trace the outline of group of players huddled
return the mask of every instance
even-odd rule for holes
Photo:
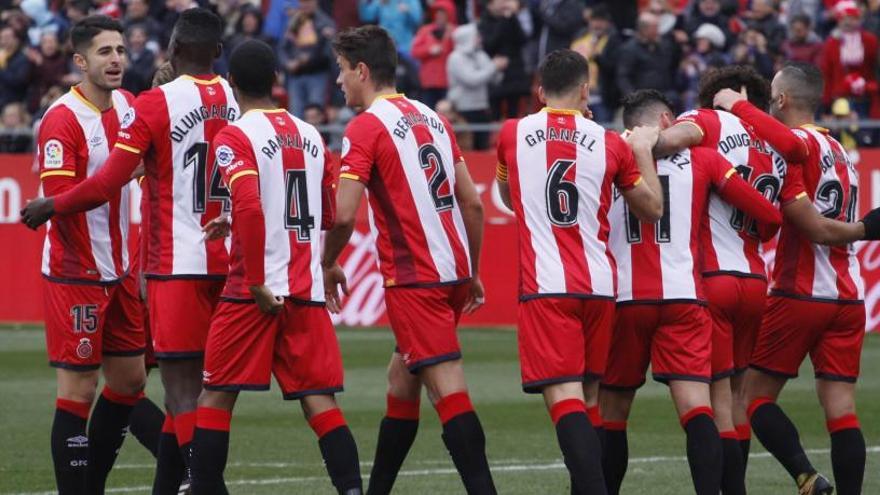
[[[277,68],[273,49],[258,40],[242,43],[231,55],[228,82],[211,71],[220,49],[221,22],[213,13],[197,7],[181,14],[169,47],[170,65],[157,75],[156,87],[135,98],[120,89],[126,54],[119,24],[103,16],[86,18],[71,30],[74,59],[86,78],[49,109],[40,128],[38,156],[44,195],[25,206],[22,220],[33,229],[50,219],[42,261],[49,363],[57,368],[58,392],[51,439],[57,484],[60,494],[101,493],[128,428],[158,458],[153,493],[226,494],[223,473],[227,461],[231,413],[241,390],[267,390],[274,374],[285,399],[298,399],[317,437],[330,479],[340,494],[362,494],[357,445],[333,396],[343,385],[342,359],[328,312],[339,312],[347,276],[336,262],[352,233],[358,207],[367,191],[388,315],[397,344],[388,367],[387,412],[382,420],[367,494],[388,494],[417,432],[423,385],[442,423],[442,437],[468,494],[496,493],[485,451],[485,436],[468,394],[455,329],[460,317],[485,303],[479,271],[483,216],[481,202],[448,122],[425,105],[395,92],[396,50],[386,31],[372,25],[341,32],[333,43],[347,104],[362,111],[347,127],[338,168],[316,129],[275,106],[271,94]],[[788,65],[769,83],[748,67],[725,67],[705,74],[698,109],[675,118],[668,100],[658,91],[640,90],[625,98],[623,136],[588,119],[588,63],[576,52],[560,50],[547,55],[539,70],[542,111],[504,124],[499,134],[497,180],[501,198],[515,214],[519,236],[519,348],[524,392],[543,394],[575,494],[618,494],[628,463],[627,416],[650,363],[654,379],[667,384],[687,438],[687,454],[696,494],[744,494],[751,430],[792,476],[801,495],[830,494],[834,488],[810,463],[791,422],[774,400],[809,353],[831,440],[833,471],[840,495],[860,494],[865,462],[865,443],[856,417],[854,395],[865,324],[862,281],[852,242],[880,238],[880,209],[857,221],[858,173],[843,147],[813,122],[824,84],[815,66]],[[128,182],[141,177],[143,192],[140,249],[129,257]],[[165,414],[144,396],[145,354],[155,353],[165,391]],[[769,283],[761,242],[778,241]],[[100,366],[107,382],[92,410]]]

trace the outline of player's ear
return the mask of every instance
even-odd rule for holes
[[[538,89],[538,99],[540,103],[546,105],[546,97],[545,92],[543,86],[539,86]]]
[[[588,101],[589,99],[589,86],[588,82],[585,82],[581,85],[580,90],[580,96],[582,101]]]
[[[223,52],[223,47],[222,43],[218,43],[215,49],[214,57],[215,61],[218,57],[219,59]]]
[[[79,71],[85,72],[87,68],[87,63],[86,58],[81,54],[76,51],[73,55],[73,61],[76,66],[81,70]]]
[[[357,70],[358,77],[361,82],[365,82],[370,76],[369,72],[369,68],[366,64],[362,62],[358,62],[355,68],[356,72]]]
[[[660,121],[660,129],[663,130],[668,128],[672,126],[674,122],[674,118],[672,114],[667,111],[661,112]]]

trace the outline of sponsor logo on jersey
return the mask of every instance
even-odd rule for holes
[[[136,116],[136,112],[134,107],[130,107],[124,115],[120,123],[121,129],[125,129],[132,125],[134,121]]]
[[[207,86],[206,91],[210,96],[214,96],[216,95],[216,91],[214,87],[212,86]]]
[[[93,348],[89,338],[82,338],[79,343],[76,349],[76,353],[79,358],[83,359],[87,359],[91,356],[93,352]]]
[[[222,168],[229,166],[233,161],[235,159],[235,155],[233,151],[228,145],[222,145],[217,148],[215,153],[218,165]]]
[[[76,435],[78,436],[71,437],[66,440],[68,448],[88,448],[88,438],[83,435]]]
[[[342,141],[341,154],[341,158],[345,158],[345,157],[348,153],[350,151],[351,145],[350,140],[346,137],[344,137]]]
[[[89,141],[89,146],[92,147],[96,147],[103,143],[103,138],[97,135],[92,137]]]
[[[202,374],[203,376],[203,382],[205,383],[209,383],[211,378],[212,373],[206,370],[203,370]]]
[[[63,164],[63,155],[64,151],[61,142],[55,139],[51,139],[45,143],[44,148],[44,163],[43,161],[44,168],[50,169],[61,168]]]

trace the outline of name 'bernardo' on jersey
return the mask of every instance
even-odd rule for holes
[[[592,152],[597,141],[595,138],[576,129],[560,129],[553,127],[548,127],[546,130],[540,129],[533,131],[532,133],[526,134],[525,139],[526,143],[529,147],[533,147],[540,143],[547,141],[560,141],[573,143],[586,149]]]
[[[277,152],[285,148],[301,150],[316,159],[320,152],[319,146],[307,138],[297,133],[295,134],[284,133],[282,134],[277,134],[267,140],[265,145],[260,148],[262,153],[269,159],[273,158]]]
[[[416,125],[423,124],[437,131],[441,135],[447,133],[443,122],[435,117],[415,112],[403,114],[396,123],[393,132],[395,136],[401,139],[405,139],[408,131]]]
[[[182,142],[189,131],[204,121],[221,119],[229,121],[233,121],[237,119],[237,109],[223,104],[212,104],[210,107],[203,105],[194,108],[181,117],[171,130],[170,136],[173,141],[178,143]]]

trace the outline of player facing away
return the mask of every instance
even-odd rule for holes
[[[723,486],[725,493],[738,493],[744,490],[744,479],[750,439],[750,431],[743,401],[734,402],[734,397],[742,397],[742,380],[763,314],[767,287],[767,276],[759,239],[745,214],[713,193],[710,198],[708,225],[702,232],[704,257],[701,266],[708,305],[713,322],[712,371],[712,401],[716,423],[723,438],[725,464]],[[801,158],[797,144],[785,129],[765,133],[766,141],[759,139],[754,128],[728,112],[713,109],[713,98],[722,87],[744,91],[757,108],[766,108],[769,101],[769,86],[766,80],[750,66],[731,66],[708,71],[701,77],[699,97],[701,108],[681,115],[673,126],[663,131],[654,156],[662,157],[692,146],[706,146],[715,149],[732,164],[747,182],[773,202],[790,203],[797,198],[796,182],[786,182],[787,162],[795,163]]]
[[[145,383],[144,354],[145,344],[136,279],[128,274],[129,197],[127,185],[92,212],[57,216],[48,226],[42,264],[47,343],[50,365],[56,368],[58,392],[51,436],[51,447],[58,491],[62,494],[103,493],[105,481],[123,441],[135,404],[139,404],[137,416],[145,418],[158,409],[142,392]],[[84,80],[55,102],[45,114],[38,138],[38,158],[43,192],[48,195],[61,194],[101,169],[116,139],[116,133],[133,97],[120,89],[126,60],[121,25],[108,17],[94,15],[79,22],[70,30],[74,64],[83,72]],[[102,368],[106,384],[88,420],[98,382],[98,368]],[[145,430],[157,431],[158,426],[147,421],[132,423],[134,434],[141,436]],[[144,439],[157,443],[158,437]]]
[[[144,162],[149,208],[150,245],[145,268],[153,343],[165,390],[166,408],[173,418],[178,449],[161,443],[154,490],[160,493],[175,491],[180,483],[181,463],[187,461],[198,397],[201,391],[202,361],[211,316],[223,288],[228,266],[227,248],[223,240],[203,240],[203,226],[229,208],[228,193],[208,151],[209,143],[217,133],[240,114],[231,89],[225,81],[211,72],[213,61],[221,52],[222,23],[216,15],[205,9],[197,8],[184,11],[175,25],[169,50],[171,63],[179,77],[172,82],[142,93],[123,119],[117,143],[100,172],[64,194],[30,202],[23,211],[23,219],[30,226],[40,225],[53,214],[68,214],[90,210],[116,194],[140,162]]]
[[[813,117],[821,101],[823,82],[821,74],[813,65],[793,64],[781,69],[772,82],[771,113],[807,145],[807,158],[797,170],[807,196],[801,199],[824,217],[839,222],[822,222],[826,228],[803,229],[798,216],[790,216],[785,209],[766,310],[745,379],[749,419],[757,437],[785,468],[796,482],[801,494],[825,494],[834,491],[829,482],[814,469],[800,444],[797,429],[775,401],[788,379],[796,377],[801,363],[809,352],[815,371],[817,393],[825,415],[831,440],[831,459],[838,494],[845,495],[860,494],[865,465],[865,443],[855,411],[855,388],[865,327],[864,293],[859,264],[852,242],[862,239],[873,240],[880,236],[879,211],[874,209],[859,222],[853,223],[858,211],[858,174],[843,147],[823,129],[815,126]],[[744,118],[760,124],[762,115],[742,113]],[[817,245],[817,239],[832,246]]]
[[[620,198],[615,197],[609,217],[611,225],[610,246],[617,263],[618,282],[617,321],[612,339],[607,372],[602,384],[601,403],[606,422],[606,478],[610,493],[618,494],[626,470],[628,455],[626,423],[636,390],[643,385],[649,362],[655,380],[667,384],[687,438],[687,455],[697,494],[718,494],[722,481],[722,441],[713,419],[713,410],[710,406],[710,390],[713,332],[700,266],[702,231],[709,221],[708,208],[713,194],[745,212],[750,223],[749,228],[767,238],[775,234],[781,222],[781,214],[763,195],[749,185],[723,157],[712,148],[693,147],[657,161],[657,172],[663,185],[664,216],[656,223],[639,222]],[[628,129],[639,125],[658,125],[664,130],[673,124],[671,105],[662,94],[653,90],[642,90],[627,96],[624,102],[624,124]],[[740,489],[723,493],[745,493],[744,484]]]
[[[373,25],[341,32],[333,43],[341,73],[337,80],[345,94],[347,105],[365,109],[345,129],[335,225],[326,238],[323,258],[324,284],[329,310],[339,311],[338,284],[346,291],[345,276],[337,261],[352,232],[358,207],[366,189],[379,254],[379,267],[384,280],[387,312],[397,345],[388,368],[387,413],[382,420],[368,494],[388,494],[417,432],[421,388],[423,383],[443,425],[442,438],[469,494],[491,494],[496,492],[485,454],[485,434],[467,392],[456,329],[460,315],[474,310],[485,302],[478,267],[482,236],[482,206],[449,124],[425,105],[396,93],[394,86],[397,58],[394,44],[386,31]]]
[[[320,262],[320,228],[332,226],[335,198],[333,161],[315,128],[274,105],[270,94],[277,73],[274,51],[263,42],[254,40],[240,44],[231,55],[229,79],[243,115],[239,120],[222,130],[212,142],[212,152],[231,194],[233,225],[229,276],[211,325],[205,354],[204,389],[200,397],[193,446],[193,493],[210,495],[227,493],[223,478],[229,444],[229,431],[232,409],[241,390],[269,390],[270,373],[275,375],[285,399],[299,400],[305,415],[319,439],[320,449],[333,484],[341,495],[362,494],[357,447],[333,394],[342,390],[343,370],[339,347],[324,299],[323,277]]]
[[[656,129],[639,129],[634,138],[635,155],[622,138],[582,116],[589,97],[587,60],[572,50],[558,50],[547,55],[539,68],[539,98],[547,106],[538,113],[505,122],[499,135],[497,180],[502,201],[515,212],[519,236],[520,285],[519,290],[518,337],[523,391],[541,394],[555,426],[558,441],[571,478],[571,494],[606,494],[602,470],[602,450],[595,428],[602,427],[598,406],[598,382],[604,372],[614,318],[615,262],[608,249],[608,213],[615,185],[635,214],[650,223],[660,218],[663,211],[662,190],[655,171],[651,148],[657,135]]]

